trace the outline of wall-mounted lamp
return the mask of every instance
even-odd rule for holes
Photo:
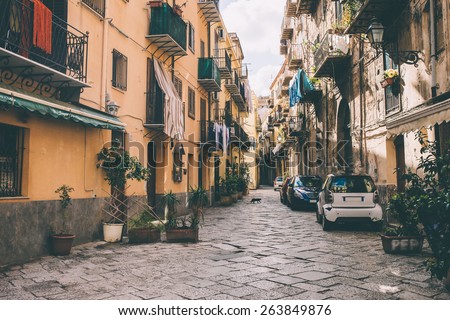
[[[371,24],[368,29],[366,33],[372,48],[374,48],[378,54],[382,53],[386,46],[383,40],[384,38],[384,34],[385,28],[375,17],[371,19]],[[405,51],[391,50],[389,53],[393,59],[397,59],[402,62],[411,65],[418,67],[417,63],[419,60],[419,55],[420,51],[415,51],[411,50],[409,51]]]
[[[115,101],[107,101],[106,105],[106,109],[107,113],[112,114],[110,115],[116,116],[120,107]]]

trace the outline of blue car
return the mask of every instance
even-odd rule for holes
[[[288,187],[287,194],[288,205],[294,210],[306,209],[315,211],[317,205],[319,194],[323,181],[319,176],[296,176],[292,178]]]

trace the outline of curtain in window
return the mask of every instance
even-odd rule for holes
[[[164,133],[165,133],[172,138],[179,140],[184,140],[183,112],[183,104],[181,100],[178,96],[176,88],[171,79],[169,73],[165,69],[162,62],[154,58],[154,63],[155,73],[156,79],[160,87],[165,94],[164,111]]]

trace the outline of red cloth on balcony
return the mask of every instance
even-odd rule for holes
[[[51,54],[52,50],[52,14],[51,10],[46,7],[43,3],[38,0],[34,0],[34,13],[33,36],[33,45],[43,50],[46,54]]]

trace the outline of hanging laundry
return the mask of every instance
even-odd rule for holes
[[[216,122],[214,123],[215,141],[216,145],[216,149],[219,150],[220,148],[222,133],[222,126]]]
[[[314,90],[314,88],[306,74],[303,69],[299,69],[295,75],[293,79],[289,88],[289,95],[290,107],[294,107],[298,103],[302,101],[310,92]]]
[[[33,45],[48,54],[51,54],[52,50],[52,14],[51,10],[46,7],[43,3],[38,0],[34,0],[34,11],[33,36]]]

